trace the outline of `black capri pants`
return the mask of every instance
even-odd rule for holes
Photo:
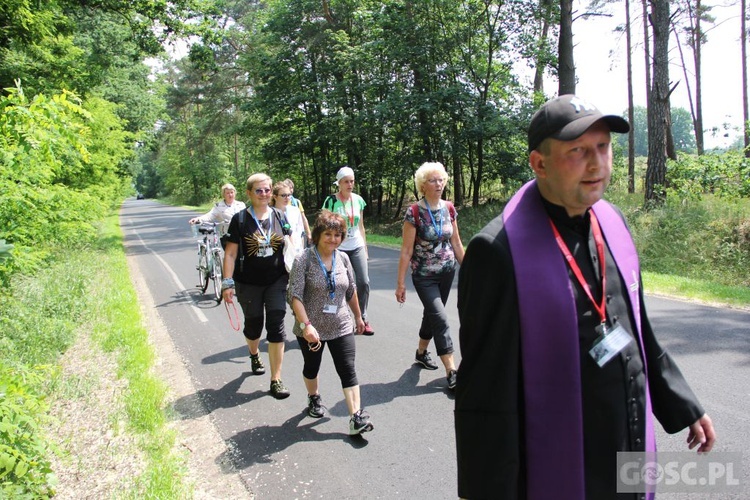
[[[351,387],[357,386],[358,382],[355,369],[355,360],[356,344],[353,334],[347,334],[332,340],[321,341],[322,345],[320,349],[314,352],[310,350],[308,341],[302,337],[296,337],[302,352],[304,362],[303,371],[303,376],[307,379],[316,379],[321,365],[323,352],[327,344],[331,354],[335,368],[338,374],[344,389]]]
[[[236,282],[235,296],[243,311],[245,322],[243,333],[248,340],[258,340],[261,336],[265,318],[265,324],[268,343],[285,342],[285,332],[284,319],[286,311],[286,291],[288,280],[288,275],[284,274],[275,282],[270,285],[262,286]]]

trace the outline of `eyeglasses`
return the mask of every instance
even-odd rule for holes
[[[287,194],[278,194],[277,196],[283,197],[284,198],[288,198],[292,196],[290,193],[285,193]]]
[[[257,188],[259,189],[255,189],[255,194],[259,195],[271,193],[271,189],[269,188]]]
[[[445,179],[441,178],[433,178],[426,180],[431,184],[436,184],[440,183],[443,184],[446,182]]]

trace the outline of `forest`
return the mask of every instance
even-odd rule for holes
[[[637,234],[640,220],[661,209],[677,213],[693,201],[710,198],[735,208],[750,196],[749,132],[727,151],[707,151],[703,139],[700,68],[701,48],[711,42],[712,8],[701,0],[575,2],[568,0],[0,0],[0,396],[0,494],[44,496],[50,491],[47,443],[35,432],[37,416],[44,413],[46,367],[70,346],[73,337],[52,338],[83,321],[72,302],[46,302],[38,287],[43,276],[56,287],[54,297],[86,297],[90,278],[84,264],[72,271],[68,262],[113,243],[101,238],[102,224],[126,198],[139,193],[174,204],[200,206],[219,199],[219,187],[228,181],[242,189],[249,174],[263,171],[276,180],[291,178],[304,205],[317,208],[331,191],[335,173],[344,164],[356,170],[358,193],[367,200],[367,221],[386,223],[398,220],[407,204],[416,198],[412,174],[423,161],[442,161],[451,176],[448,195],[463,213],[501,205],[532,174],[527,166],[526,127],[535,108],[554,95],[576,92],[575,35],[580,18],[624,11],[626,22],[617,30],[627,38],[627,62],[636,57],[648,60],[646,81],[627,83],[649,88],[648,105],[624,110],[634,130],[615,143],[615,180],[638,201],[627,212]],[[723,261],[695,259],[700,265],[719,270],[729,261],[733,280],[750,260],[750,224],[732,208],[732,218],[713,228]],[[692,97],[690,111],[670,106],[675,67],[684,75]],[[744,55],[741,64],[745,81],[746,0],[733,4],[743,23],[737,38]],[[643,250],[650,262],[664,263],[671,251],[653,244]],[[736,100],[748,123],[747,82]],[[665,226],[651,218],[650,230]]]

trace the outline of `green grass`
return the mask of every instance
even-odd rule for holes
[[[616,192],[610,199],[622,209],[632,230],[640,254],[646,292],[656,294],[739,308],[750,308],[750,272],[750,252],[748,243],[750,208],[747,200],[723,201],[710,197],[700,202],[686,203],[672,200],[665,208],[649,211],[642,210],[643,195]],[[503,204],[487,204],[475,210],[471,207],[462,207],[459,212],[459,226],[464,246],[487,223],[502,211]],[[367,243],[390,248],[401,248],[401,221],[367,225]]]
[[[104,349],[116,353],[118,360],[118,376],[128,379],[128,388],[124,396],[125,409],[129,429],[141,437],[140,441],[148,459],[146,469],[133,485],[129,496],[143,498],[185,498],[190,488],[183,482],[185,470],[184,457],[174,452],[175,433],[166,428],[165,402],[166,386],[153,372],[154,354],[148,338],[148,333],[143,326],[138,299],[133,288],[122,246],[122,236],[117,216],[108,217],[103,233],[114,236],[117,243],[109,249],[99,263],[107,278],[96,282],[101,286],[99,308],[101,320],[94,330]]]
[[[58,447],[49,440],[45,429],[55,425],[48,415],[50,404],[68,399],[85,399],[98,382],[96,375],[66,375],[59,369],[60,356],[76,342],[77,335],[90,335],[91,342],[109,354],[113,361],[111,376],[127,380],[126,388],[115,407],[123,407],[122,414],[112,414],[110,425],[119,433],[120,421],[142,451],[146,464],[142,475],[130,482],[130,491],[118,493],[129,498],[188,498],[192,489],[185,479],[186,469],[185,457],[175,451],[176,434],[167,427],[165,411],[166,386],[154,373],[155,356],[141,318],[139,302],[129,275],[117,215],[113,214],[102,223],[99,237],[76,248],[59,250],[50,265],[33,276],[17,276],[12,282],[12,294],[0,294],[0,396],[0,411],[0,419],[5,423],[0,428],[0,496],[46,498],[56,485],[50,469],[50,457]]]
[[[717,284],[709,281],[650,272],[643,272],[644,289],[646,293],[651,293],[682,298],[696,301],[745,309],[750,308],[750,288]]]

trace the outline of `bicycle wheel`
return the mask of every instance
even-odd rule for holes
[[[213,285],[214,289],[215,297],[218,303],[220,303],[222,299],[222,289],[221,291],[223,274],[222,269],[222,256],[220,250],[214,250],[212,262],[213,266]]]
[[[199,284],[198,286],[202,293],[205,293],[208,285],[208,278],[210,271],[208,264],[208,259],[207,252],[205,246],[201,245],[199,251],[199,258],[197,267],[199,279]]]

